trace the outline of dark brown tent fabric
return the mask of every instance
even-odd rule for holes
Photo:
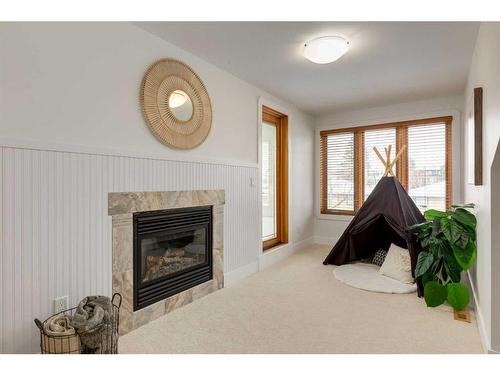
[[[388,250],[392,243],[409,250],[411,260],[412,274],[414,274],[417,259],[420,248],[414,237],[406,231],[406,227],[425,221],[424,217],[398,180],[394,177],[382,177],[372,192],[358,211],[347,228],[324,261],[323,264],[341,265],[354,261],[370,257],[380,248]],[[418,295],[422,296],[422,286],[418,285]]]

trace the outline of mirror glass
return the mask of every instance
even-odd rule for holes
[[[193,112],[193,104],[190,98],[184,91],[180,90],[175,90],[170,94],[168,103],[171,111],[173,113],[177,120],[185,122],[191,119]]]

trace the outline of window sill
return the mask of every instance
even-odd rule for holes
[[[263,248],[262,251],[264,253],[268,253],[283,247],[284,246],[288,244],[289,243],[279,242],[275,244],[266,248]]]

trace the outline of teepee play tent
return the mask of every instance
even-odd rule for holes
[[[383,161],[386,168],[384,175],[355,215],[347,228],[322,264],[342,265],[351,262],[371,257],[379,249],[389,250],[391,243],[409,250],[412,272],[413,276],[420,247],[414,237],[406,229],[410,226],[425,221],[424,217],[397,178],[393,176],[392,167],[397,159],[390,162],[389,150],[387,161]],[[377,156],[383,160],[376,149]],[[419,286],[419,295],[423,292]]]

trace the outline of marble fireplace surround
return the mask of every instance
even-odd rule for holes
[[[223,212],[225,201],[224,190],[195,190],[191,191],[126,192],[116,192],[108,193],[108,215],[112,217],[112,287],[113,293],[121,293],[123,300],[120,312],[120,334],[125,334],[178,308],[217,290],[223,288],[224,282],[223,239]],[[133,213],[138,212],[213,205],[213,279],[197,286],[155,303],[137,311],[133,312]]]

